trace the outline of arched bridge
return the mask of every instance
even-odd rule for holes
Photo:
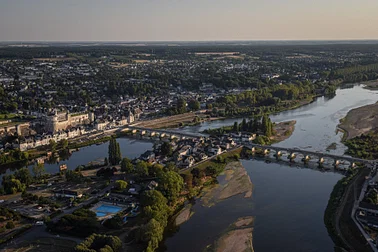
[[[324,162],[324,158],[329,158],[334,160],[335,164],[339,164],[342,160],[350,162],[351,164],[358,163],[362,163],[366,165],[370,165],[371,167],[375,167],[376,161],[374,160],[369,160],[351,157],[346,156],[327,153],[318,152],[306,150],[294,148],[290,148],[271,146],[262,145],[250,143],[243,146],[249,148],[254,152],[259,149],[263,151],[264,153],[268,153],[270,150],[274,150],[276,153],[276,157],[280,156],[284,152],[288,153],[288,158],[294,158],[299,154],[303,155],[304,161],[308,161],[314,157],[318,158],[319,162],[320,163]]]
[[[133,133],[133,134],[137,134],[149,136],[153,137],[156,136],[164,137],[177,138],[195,138],[204,137],[208,136],[203,134],[197,133],[181,132],[173,130],[165,129],[153,129],[141,127],[131,126],[127,126],[119,130],[124,131],[129,131]]]
[[[314,158],[318,158],[318,163],[323,163],[325,158],[329,158],[334,160],[334,164],[337,165],[342,161],[346,161],[350,162],[353,167],[355,163],[362,163],[372,168],[376,167],[376,160],[369,160],[334,154],[328,153],[317,152],[313,151],[300,149],[296,148],[289,148],[273,146],[262,145],[251,143],[243,143],[242,145],[250,149],[254,152],[259,149],[263,151],[264,153],[268,153],[272,150],[276,152],[277,157],[281,156],[284,152],[288,154],[288,159],[293,159],[299,155],[303,155],[303,161],[305,162],[309,161]],[[133,126],[126,126],[118,130],[123,131],[128,131],[134,134],[138,134],[153,137],[164,137],[173,139],[178,138],[184,139],[185,138],[192,138],[207,137],[207,134],[195,133],[181,132],[177,130],[167,129],[153,129],[141,127]]]

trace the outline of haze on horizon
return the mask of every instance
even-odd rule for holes
[[[378,30],[376,26],[378,22],[378,0],[372,0],[223,0],[69,0],[0,0],[0,41],[195,41],[218,40],[332,40],[355,39],[378,39]]]

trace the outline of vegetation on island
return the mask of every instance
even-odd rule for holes
[[[348,147],[346,154],[356,157],[362,158],[365,159],[378,159],[378,133],[376,132],[370,132],[367,134],[363,134],[352,139],[347,140],[343,143]]]

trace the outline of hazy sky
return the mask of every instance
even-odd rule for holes
[[[378,0],[0,0],[0,41],[142,41],[161,40],[165,41],[174,40],[178,41],[199,40],[257,40],[288,39],[292,40],[303,39],[378,39]]]

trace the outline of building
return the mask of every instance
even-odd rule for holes
[[[51,132],[53,133],[62,130],[66,130],[71,127],[74,127],[88,124],[93,123],[94,119],[94,115],[92,112],[80,114],[71,114],[67,111],[59,112],[55,111],[55,113],[51,115],[47,115],[44,117],[45,129],[47,132]]]
[[[80,198],[82,197],[82,193],[80,193],[77,191],[68,190],[60,189],[62,190],[58,190],[54,191],[54,196],[57,197],[72,198],[77,199],[75,198]]]

